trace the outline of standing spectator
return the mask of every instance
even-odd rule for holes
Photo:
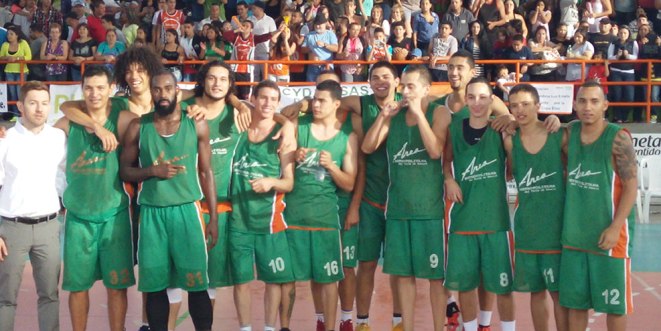
[[[639,58],[652,59],[657,59],[661,58],[661,36],[650,34],[645,37],[648,41],[642,40],[643,46],[641,50]],[[661,101],[661,85],[652,85],[651,96],[650,100],[654,103],[657,103]],[[661,82],[661,63],[652,63],[652,70],[653,76],[652,81],[656,83]],[[661,117],[661,106],[654,106],[652,115],[657,115],[657,123]],[[645,101],[647,88],[644,85],[645,91]],[[647,72],[647,69],[642,72]]]
[[[10,62],[5,65],[5,77],[8,82],[17,82],[21,80],[21,65],[16,61],[30,61],[32,58],[32,53],[29,45],[19,28],[15,26],[12,26],[7,29],[7,41],[3,43],[0,49],[0,60]],[[19,85],[15,84],[7,85],[8,101],[17,101],[19,97]],[[22,66],[23,79],[26,79],[29,72],[28,65]],[[18,114],[16,106],[12,105],[8,110]]]
[[[199,53],[201,50],[200,44],[203,42],[201,37],[195,34],[194,29],[195,24],[190,18],[185,21],[183,28],[183,34],[180,40],[181,46],[184,50],[186,60],[199,60]],[[183,72],[183,80],[192,82],[195,81],[195,75],[197,71],[197,65],[184,65]]]
[[[69,53],[69,45],[67,41],[61,39],[61,26],[56,23],[51,23],[49,37],[48,41],[42,45],[40,52],[40,58],[43,60],[50,60],[56,62],[67,60]],[[68,65],[59,63],[54,64],[47,64],[46,67],[48,81],[66,81],[67,79]]]
[[[349,26],[348,36],[341,40],[337,56],[337,60],[351,60],[355,61],[360,60],[365,60],[365,51],[367,47],[367,44],[364,39],[360,36],[361,26],[356,23],[351,23]],[[344,82],[362,81],[362,77],[363,65],[359,64],[343,64],[340,66],[341,74],[341,80]]]
[[[588,0],[584,3],[586,8],[583,14],[584,19],[586,19],[589,26],[589,33],[595,33],[599,32],[599,21],[608,18],[612,13],[611,0]]]
[[[523,36],[521,35],[516,35],[512,37],[511,46],[505,51],[504,55],[504,59],[521,60],[530,60],[534,59],[532,52],[528,47],[524,45]],[[520,76],[520,81],[530,81],[530,76],[528,72],[530,65],[529,63],[521,63],[519,72]],[[514,64],[509,66],[509,71],[516,73]]]
[[[92,4],[91,2],[92,15],[88,16],[87,19],[90,35],[96,42],[100,44],[106,40],[106,30],[102,22],[102,18],[104,14],[105,16],[106,7],[103,0],[93,0]]]
[[[210,16],[206,18],[201,20],[198,24],[198,30],[202,30],[200,28],[206,24],[210,24],[215,21],[220,21],[220,4],[218,3],[212,3],[210,7]]]
[[[332,21],[336,21],[339,17],[348,15],[345,11],[345,4],[348,0],[327,0],[329,1],[325,1],[325,5],[329,8],[330,18]]]
[[[546,36],[547,40],[550,40],[550,34],[549,23],[552,19],[552,11],[548,9],[547,5],[545,0],[538,0],[536,5],[535,10],[531,11],[529,17],[532,31],[537,31],[538,27],[544,27],[546,30]]]
[[[431,0],[421,0],[421,12],[413,17],[412,22],[413,40],[415,48],[419,48],[423,53],[423,55],[427,55],[430,42],[433,36],[438,33],[440,20],[438,16],[435,12],[431,11],[432,7]]]
[[[100,61],[105,61],[110,69],[112,69],[118,55],[124,52],[126,48],[124,44],[117,41],[117,37],[115,29],[107,30],[106,37],[106,41],[102,42],[98,47],[95,56],[95,60]]]
[[[391,26],[398,22],[402,23],[405,29],[406,37],[411,39],[413,34],[410,20],[406,20],[404,14],[404,10],[402,6],[396,3],[392,8],[390,20],[389,21]]]
[[[447,12],[441,20],[450,22],[452,26],[452,35],[458,40],[462,40],[470,33],[469,28],[469,23],[475,20],[474,15],[467,9],[462,6],[462,0],[450,0],[450,6]]]
[[[270,33],[274,33],[277,29],[274,19],[265,14],[265,3],[259,0],[258,0],[252,5],[253,15],[252,20],[254,24],[253,31],[254,35],[261,35]],[[255,44],[255,49],[254,60],[269,60],[269,40],[268,40]],[[254,72],[254,81],[260,81],[264,79],[264,65],[256,65]]]
[[[559,54],[556,50],[560,47],[548,40],[546,27],[538,26],[535,32],[534,38],[528,43],[535,59],[544,60],[559,59]],[[557,69],[559,65],[556,63],[546,63],[542,64],[538,64],[531,66],[529,72],[531,76],[531,81],[540,82],[548,82],[557,80]],[[550,54],[556,55],[554,58],[550,58]]]
[[[637,20],[635,19],[639,16],[635,14],[638,7],[638,0],[619,0],[613,1],[615,16],[616,24],[623,25],[628,24],[632,21]],[[630,30],[631,34],[634,35],[636,31]]]
[[[323,16],[320,15],[315,18],[314,22],[314,31],[311,32],[306,36],[302,46],[310,55],[310,60],[328,61],[333,59],[333,54],[339,50],[337,37],[332,31],[328,31],[326,28],[327,19]],[[325,69],[325,65],[309,65],[307,68],[307,81],[312,82],[316,81],[316,77]],[[333,68],[331,63],[329,68]]]
[[[200,59],[213,60],[222,60],[226,55],[226,51],[223,40],[222,35],[218,29],[214,26],[210,26],[207,31],[206,36],[206,41],[200,44],[200,50],[199,55]]]
[[[589,34],[590,38],[589,38],[595,49],[595,52],[601,52],[604,54],[608,54],[608,50],[609,46],[617,40],[617,37],[611,34],[611,20],[607,17],[601,20],[600,23],[599,33],[593,34]]]
[[[18,297],[27,254],[31,263],[38,296],[37,307],[39,325],[41,330],[59,330],[59,308],[58,287],[61,264],[60,251],[60,225],[56,218],[60,207],[59,199],[64,189],[64,164],[66,156],[66,139],[64,133],[46,124],[50,109],[50,99],[48,86],[40,82],[30,82],[22,86],[18,106],[22,116],[13,128],[7,130],[6,137],[0,147],[0,214],[2,218],[0,225],[0,330],[13,330]]]
[[[16,25],[20,27],[24,35],[30,35],[30,27],[34,13],[36,12],[36,6],[34,0],[20,0],[12,6],[12,11],[14,15],[12,22]]]
[[[71,77],[73,81],[81,81],[81,62],[94,60],[94,54],[96,53],[97,45],[96,41],[89,36],[89,30],[87,24],[80,24],[78,27],[78,32],[79,38],[73,41],[70,48],[69,59],[75,63],[71,67]]]
[[[638,18],[628,23],[628,26],[631,32],[631,39],[637,39],[637,35],[640,26],[647,25],[651,28],[653,28],[652,24],[648,19],[647,15],[643,11],[638,17]]]
[[[391,33],[390,24],[383,16],[383,8],[376,6],[378,7],[373,7],[371,15],[367,21],[366,26],[368,38],[370,38],[374,36],[375,29],[380,28],[383,30],[387,40]]]
[[[588,60],[592,59],[595,50],[592,44],[587,40],[586,31],[580,30],[574,34],[574,45],[567,50],[566,57],[567,59],[580,60]],[[582,76],[580,63],[571,63],[567,65],[566,81],[578,81],[586,77],[588,71],[591,66],[586,64],[585,69]]]
[[[156,11],[153,2],[155,1],[153,0],[144,0],[142,4],[142,8],[139,14],[137,15],[140,17],[142,24],[151,24],[154,18],[155,12]],[[159,5],[161,2],[165,5],[165,0],[159,0]]]
[[[491,49],[482,24],[478,21],[472,21],[469,26],[470,30],[469,34],[461,41],[460,47],[472,54],[474,60],[491,59]],[[475,77],[486,77],[485,65],[480,64],[475,64]]]
[[[114,23],[114,16],[109,14],[107,14],[102,16],[102,24],[106,31],[114,28],[117,35],[117,40],[127,45],[127,41],[126,38],[121,30],[116,28],[115,24]]]
[[[304,54],[302,45],[309,31],[308,25],[303,23],[303,14],[299,11],[293,11],[291,18],[289,28],[292,32],[291,37],[296,45],[296,52],[290,57],[293,61],[306,59],[306,55]],[[289,67],[291,80],[296,82],[305,81],[306,76],[305,73],[305,65],[297,64],[293,64]]]
[[[495,28],[505,26],[503,27],[512,26],[515,22],[519,22],[521,26],[521,30],[520,32],[526,39],[528,36],[528,31],[526,21],[524,17],[515,11],[515,4],[513,0],[505,0],[504,5],[504,16],[501,17],[500,20],[487,22],[488,31],[493,31]]]
[[[58,23],[61,27],[63,23],[63,17],[60,11],[52,7],[51,0],[41,0],[41,6],[37,8],[32,20],[33,25],[34,23],[41,24],[44,34],[48,34],[50,30],[50,23]]]
[[[451,35],[452,29],[450,22],[445,21],[440,23],[440,32],[434,35],[429,45],[428,52],[430,61],[429,66],[433,81],[438,82],[444,82],[448,81],[448,71],[447,64],[436,64],[440,61],[445,63],[458,49],[458,42],[456,38]]]
[[[278,31],[271,36],[270,59],[281,61],[289,61],[291,56],[296,52],[296,43],[291,40],[291,30],[283,23]],[[277,82],[290,82],[289,68],[289,64],[279,63],[277,64],[270,64],[268,79]]]
[[[182,74],[180,65],[174,64],[168,63],[166,62],[176,61],[180,64],[184,61],[185,56],[183,48],[179,45],[178,36],[176,30],[172,29],[167,29],[165,35],[165,43],[160,47],[159,54],[161,55],[165,68],[173,73],[178,82],[182,81]]]
[[[237,35],[232,31],[223,32],[223,39],[232,42],[234,49],[231,55],[231,60],[251,62],[254,60],[255,49],[257,44],[263,42],[264,40],[268,41],[271,37],[270,33],[255,36],[253,33],[253,22],[249,20],[242,22],[242,26]],[[239,64],[233,64],[232,68],[235,73],[237,82],[252,82],[255,76],[253,75],[254,65],[250,64],[243,63]],[[241,99],[247,100],[250,96],[251,87],[244,85],[238,87],[239,94]]]
[[[182,11],[176,9],[176,0],[167,0],[166,6],[165,10],[160,11],[160,15],[156,17],[156,23],[154,26],[153,35],[153,39],[155,39],[155,46],[160,47],[164,43],[165,31],[169,29],[174,29],[177,33],[178,37],[181,33],[181,26],[183,24],[186,17]]]
[[[608,60],[636,60],[638,57],[638,44],[634,41],[629,39],[630,35],[629,29],[625,26],[620,26],[618,34],[618,39],[608,47]],[[615,82],[631,82],[635,80],[634,68],[634,64],[628,63],[612,63],[610,69],[610,81]],[[625,85],[614,85],[611,89],[613,102],[633,102],[635,90],[634,86],[625,83]],[[620,107],[616,109],[614,120],[619,123],[627,122],[632,107]],[[639,115],[634,114],[634,118],[641,116]]]
[[[577,30],[579,22],[579,13],[578,4],[579,0],[559,0],[560,17],[559,22],[561,25],[562,23],[566,24],[567,30],[567,37],[573,37],[573,33]]]
[[[503,0],[491,0],[490,2],[486,1],[475,1],[476,6],[472,7],[471,6],[471,10],[476,17],[484,24],[486,24],[487,30],[486,32],[489,39],[492,42],[496,40],[496,26],[490,23],[499,22],[505,17],[507,17]]]
[[[36,60],[40,60],[40,52],[42,44],[46,43],[48,38],[44,35],[41,28],[38,24],[34,24],[30,26],[30,46],[31,54],[36,55],[31,59]],[[46,81],[46,70],[44,64],[32,64],[28,66],[30,72],[29,76],[29,80]]]

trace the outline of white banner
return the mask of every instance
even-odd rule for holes
[[[661,161],[661,133],[631,133],[634,147],[637,157],[639,160],[643,158],[648,159],[653,159]],[[657,170],[661,172],[661,169]]]
[[[47,123],[53,124],[60,118],[64,116],[60,110],[60,105],[66,101],[75,100],[82,100],[82,90],[80,85],[58,85],[52,84],[50,86],[51,108],[51,112],[49,115]]]
[[[7,89],[7,85],[5,84],[0,84],[0,112],[7,112],[8,110],[8,106],[7,101],[8,103]]]
[[[572,114],[574,94],[574,86],[571,84],[537,84],[531,83],[538,91],[540,98],[540,102],[541,106],[540,113],[545,114],[560,114],[567,115]]]

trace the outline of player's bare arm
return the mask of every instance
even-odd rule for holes
[[[366,134],[361,147],[362,151],[366,154],[370,154],[376,151],[380,145],[384,143],[389,132],[391,120],[401,109],[401,103],[393,101],[387,104],[377,117],[375,122]]]
[[[262,178],[250,180],[251,185],[254,191],[260,193],[265,193],[273,190],[280,193],[288,193],[293,189],[294,183],[294,167],[296,151],[296,143],[292,146],[287,146],[278,152],[281,166],[281,172],[282,174],[280,178]],[[286,128],[289,130],[294,131],[293,125],[291,128]],[[289,134],[293,135],[295,133],[291,132]]]
[[[423,143],[427,151],[432,159],[439,159],[443,156],[443,151],[447,134],[447,130],[451,121],[451,116],[445,107],[439,106],[434,109],[433,116],[433,121],[431,127],[425,119],[418,123],[418,126]]]
[[[209,141],[209,129],[205,120],[195,121],[197,134],[198,156],[198,170],[199,180],[209,211],[209,224],[206,228],[206,236],[209,250],[216,245],[218,239],[217,212],[215,207],[217,203],[217,198],[215,182],[211,162],[211,149]]]
[[[122,142],[123,138],[127,131],[130,124],[133,120],[138,118],[139,117],[135,114],[131,112],[127,111],[123,111],[119,113],[117,126],[118,137],[118,141]]]
[[[357,164],[358,142],[357,137],[355,133],[351,133],[347,142],[346,151],[343,159],[342,168],[339,167],[333,162],[331,153],[327,151],[323,151],[320,153],[319,164],[326,169],[337,186],[341,189],[349,192],[353,190],[357,172]]]
[[[621,181],[623,190],[612,222],[610,226],[603,232],[600,238],[599,245],[601,249],[612,249],[618,241],[621,230],[636,200],[637,190],[637,163],[632,141],[629,133],[624,130],[620,130],[614,139],[613,143],[612,152],[615,165],[615,171]]]
[[[449,134],[448,135],[445,143],[443,163],[444,186],[446,197],[451,201],[456,202],[463,203],[463,196],[460,188],[454,177],[452,170],[453,153],[452,144],[451,138]]]
[[[119,143],[117,138],[114,133],[104,128],[104,123],[99,123],[90,117],[85,111],[86,106],[84,100],[70,100],[72,101],[67,101],[60,105],[60,109],[67,119],[73,122],[83,126],[93,131],[96,136],[101,140],[104,150],[108,152],[115,150]]]
[[[63,117],[57,120],[57,122],[52,126],[54,127],[63,131],[64,131],[65,135],[68,137],[70,125],[70,121],[67,117]]]
[[[359,212],[361,202],[365,187],[366,166],[365,161],[365,156],[362,150],[358,149],[357,162],[357,174],[351,201],[347,210],[347,214],[344,222],[345,230],[349,230],[353,226],[358,224],[360,219]],[[362,118],[354,113],[352,116],[352,121],[353,131],[356,135],[358,143],[358,146],[361,146],[364,135],[362,128]]]

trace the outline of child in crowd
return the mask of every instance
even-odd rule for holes
[[[513,85],[505,85],[511,83],[515,83],[516,81],[515,72],[510,73],[506,65],[499,65],[496,70],[496,88],[494,94],[500,97],[503,101],[508,101],[509,93]]]

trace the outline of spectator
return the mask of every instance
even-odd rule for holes
[[[604,54],[608,54],[608,50],[609,46],[617,40],[617,37],[611,34],[611,22],[609,18],[605,18],[600,21],[600,29],[599,33],[595,34],[590,34],[590,41],[593,45],[595,49],[595,52],[601,52]]]
[[[271,38],[270,59],[281,61],[289,61],[291,57],[296,51],[296,43],[291,40],[291,30],[283,23],[278,31],[273,34]],[[270,64],[268,79],[277,82],[290,82],[289,68],[289,64],[280,63],[276,64]]]
[[[523,36],[521,35],[516,35],[512,37],[511,45],[505,52],[504,59],[521,60],[530,60],[534,59],[532,52],[528,47],[524,45]],[[529,81],[530,77],[528,73],[529,63],[521,63],[519,73],[521,74],[520,81]],[[514,69],[516,65],[511,65],[507,68],[511,71],[516,72]]]
[[[371,15],[366,25],[367,33],[367,38],[373,38],[374,36],[375,29],[380,28],[382,29],[387,39],[390,35],[390,24],[383,16],[383,9],[378,6],[373,7]]]
[[[305,7],[306,7],[304,11],[305,19],[306,22],[313,22],[316,17],[318,12],[322,5],[322,1],[320,0],[311,0],[313,1],[308,1]],[[346,11],[347,16],[352,15],[350,14],[355,14],[355,3],[354,4],[354,11],[350,12]],[[352,1],[347,1],[350,2],[354,2]]]
[[[84,23],[88,23],[87,14],[85,10],[86,2],[83,0],[74,0],[73,4],[73,8],[71,12],[67,14],[65,23],[71,28],[73,29],[73,34],[67,35],[67,39],[70,43],[78,38],[77,32],[77,28],[78,24]]]
[[[371,17],[372,10],[374,6],[374,1],[372,0],[356,0],[358,3],[358,8],[360,11],[360,15],[364,17],[366,21],[367,20]]]
[[[516,6],[513,0],[505,0],[503,4],[504,8],[504,16],[500,20],[488,22],[487,27],[488,31],[494,31],[495,28],[510,25],[514,21],[518,21],[521,27],[519,32],[527,39],[528,33],[527,25],[524,17],[515,11]]]
[[[629,39],[630,35],[629,29],[625,26],[620,26],[618,34],[618,39],[608,47],[608,60],[636,60],[638,57],[638,46],[636,42]],[[628,63],[613,63],[610,68],[610,81],[615,82],[631,82],[635,80],[634,69],[634,64]],[[626,84],[624,85],[614,85],[611,89],[613,102],[633,102],[635,90],[633,85]],[[615,112],[614,120],[619,123],[627,122],[632,107],[618,107]],[[634,117],[640,117],[640,115],[634,115]]]
[[[513,86],[506,84],[516,83],[516,78],[514,72],[510,73],[508,70],[507,66],[503,65],[499,65],[496,70],[496,88],[494,94],[499,97],[504,101],[508,101],[509,92]]]
[[[253,30],[252,32],[256,35],[261,35],[270,33],[274,33],[277,29],[274,19],[265,14],[265,3],[259,0],[257,0],[252,7],[253,15],[252,20],[254,24]],[[256,43],[254,58],[256,60],[269,60],[269,40],[267,40],[262,42]],[[264,68],[262,64],[255,67],[254,73],[255,77],[254,76],[255,81],[260,81],[264,79]]]
[[[267,0],[265,4],[266,4],[265,9],[264,11],[267,16],[275,19],[280,17],[281,15],[282,8],[285,4],[286,3],[279,1],[281,0]]]
[[[127,45],[127,41],[126,38],[121,30],[117,29],[115,25],[114,24],[114,16],[109,14],[107,14],[102,16],[102,24],[105,30],[115,29],[115,31],[117,35],[117,40]]]
[[[165,35],[165,43],[161,47],[159,53],[162,59],[165,68],[173,73],[178,82],[182,81],[183,77],[180,64],[184,63],[183,62],[185,56],[183,48],[179,44],[177,31],[173,29],[167,29]],[[179,64],[172,64],[167,62],[177,61]]]
[[[154,0],[147,0],[143,1],[141,10],[139,14],[138,15],[140,19],[143,24],[152,24],[152,22],[154,18],[155,13]],[[165,0],[159,0],[159,3],[165,4]]]
[[[200,59],[207,60],[223,60],[226,55],[227,51],[225,44],[222,39],[222,35],[218,29],[214,26],[210,26],[207,31],[206,36],[206,41],[200,44],[200,51],[199,55]]]
[[[15,26],[9,26],[7,34],[7,41],[3,43],[0,49],[0,60],[10,62],[5,65],[5,77],[8,82],[17,82],[21,80],[21,65],[17,61],[28,61],[32,60],[32,54],[28,43],[19,28]],[[8,101],[18,101],[19,84],[8,84],[7,87],[8,97]],[[28,66],[22,66],[22,72],[25,76],[24,79],[26,78],[29,72]],[[13,105],[8,108],[13,113],[18,114],[17,106]]]
[[[490,41],[494,41],[496,38],[496,26],[491,23],[500,21],[503,17],[507,17],[503,0],[492,0],[489,4],[485,1],[475,1],[474,4],[476,5],[471,7],[471,11],[476,17],[477,15],[478,20],[487,26],[487,35]]]
[[[498,28],[496,31],[496,39],[493,46],[494,57],[499,58],[504,58],[507,51],[511,45],[511,40],[507,30],[504,28]]]
[[[410,20],[406,20],[404,14],[404,10],[402,6],[396,3],[392,8],[391,12],[391,16],[389,21],[391,26],[398,22],[402,23],[405,29],[405,36],[408,38],[412,38],[412,34],[413,34],[411,25]]]
[[[231,55],[231,60],[246,61],[250,61],[254,60],[256,45],[265,41],[268,41],[271,37],[271,33],[254,36],[253,31],[253,22],[249,20],[243,22],[239,34],[236,34],[232,31],[225,32],[223,35],[224,40],[232,41],[234,49]],[[255,76],[253,75],[254,69],[254,65],[241,63],[232,65],[233,70],[236,74],[236,82],[253,82]],[[239,86],[239,94],[241,99],[247,99],[250,95],[250,86]],[[262,63],[256,66],[263,66]]]
[[[364,27],[365,24],[365,17],[360,15],[356,15],[356,5],[354,1],[348,0],[347,0],[345,4],[345,13],[349,20],[349,23],[357,23]]]
[[[647,25],[651,28],[653,28],[652,24],[648,19],[647,15],[643,11],[638,17],[637,19],[632,21],[628,23],[629,30],[631,31],[631,39],[637,39],[637,36],[639,27],[644,26],[642,25]]]
[[[556,35],[550,41],[559,46],[558,50],[561,56],[564,56],[569,46],[573,45],[573,39],[568,36],[568,28],[567,24],[563,23],[559,23],[556,29]]]
[[[591,80],[596,81],[600,83],[607,81],[610,74],[609,71],[609,64],[608,59],[602,62],[591,65],[586,76],[586,81]],[[591,59],[600,61],[604,60],[604,54],[600,51],[596,51]],[[602,85],[605,95],[608,95],[609,90],[607,85]]]
[[[537,31],[539,27],[544,27],[546,30],[546,37],[550,42],[550,34],[549,23],[552,19],[552,12],[548,8],[545,0],[538,0],[536,5],[535,10],[531,11],[529,15],[530,22],[532,26],[532,31]]]
[[[592,59],[595,50],[592,44],[587,39],[586,31],[580,30],[574,34],[574,45],[569,47],[566,54],[566,59],[583,60],[588,60]],[[578,81],[586,76],[582,76],[580,63],[571,63],[567,65],[566,81]],[[587,75],[587,70],[589,70],[590,65],[586,64],[583,74]]]
[[[148,34],[151,30],[144,27],[139,27],[136,31],[136,39],[141,39],[142,41],[147,42],[147,44],[142,46],[148,48],[154,52],[153,43],[148,42]]]
[[[106,32],[106,40],[98,45],[97,51],[95,55],[95,60],[100,61],[105,61],[109,69],[113,69],[113,65],[116,60],[117,56],[125,51],[125,45],[122,43],[117,41],[117,35],[114,28]]]
[[[431,11],[432,5],[430,0],[421,0],[421,12],[412,18],[413,41],[415,47],[420,49],[425,56],[429,50],[429,45],[433,36],[438,33],[440,20],[437,14]]]
[[[92,11],[92,15],[88,16],[87,20],[90,36],[99,44],[106,40],[106,30],[103,25],[101,20],[106,11],[106,7],[103,0],[93,0],[91,7]]]
[[[450,22],[452,26],[452,35],[458,40],[462,40],[470,33],[469,28],[469,23],[475,20],[474,15],[467,9],[462,6],[462,0],[450,0],[450,6],[447,12],[441,20]]]
[[[329,1],[325,1],[325,4],[329,10],[330,18],[333,21],[337,21],[338,18],[343,16],[347,16],[347,13],[345,11],[345,2],[348,0],[327,0]]]
[[[661,58],[661,37],[652,33],[643,38],[647,39],[641,50],[640,58],[651,59],[657,59]],[[650,100],[654,103],[657,103],[661,101],[661,85],[652,85],[651,96]],[[661,82],[661,63],[653,63],[652,68],[653,76],[652,81],[657,83]],[[654,106],[652,115],[657,115],[657,122],[661,118],[661,106]],[[647,73],[647,70],[642,71]],[[646,93],[645,94],[645,101],[646,99]],[[646,86],[644,91],[646,92]]]
[[[291,38],[296,45],[296,52],[290,57],[293,61],[305,59],[305,54],[303,53],[302,46],[305,38],[309,31],[308,26],[303,21],[303,14],[299,11],[293,11],[291,17],[289,27],[291,31]],[[305,81],[305,65],[293,64],[290,67],[290,77],[292,81]]]
[[[160,11],[160,14],[156,18],[156,24],[154,25],[153,36],[155,40],[155,47],[161,46],[164,42],[165,31],[169,29],[174,29],[179,36],[181,33],[181,24],[182,26],[186,17],[182,11],[176,9],[176,0],[167,0],[166,5],[166,9]]]
[[[461,42],[460,47],[466,50],[473,55],[474,60],[490,59],[491,55],[490,46],[482,25],[479,21],[473,21],[469,23],[470,32]],[[484,65],[480,64],[475,64],[475,77],[486,77],[485,72],[486,73]]]
[[[42,28],[38,24],[34,24],[30,26],[30,46],[31,54],[35,54],[34,55],[31,60],[40,60],[40,54],[41,46],[47,42],[47,37],[43,33]],[[29,80],[46,81],[46,70],[44,64],[32,64],[28,65],[30,74],[29,75]]]
[[[139,27],[138,23],[137,16],[133,15],[129,15],[125,10],[120,15],[119,21],[122,28],[121,30],[126,40],[126,45],[127,47],[132,45],[136,37],[138,27]]]
[[[50,30],[50,23],[58,23],[61,27],[63,24],[63,17],[60,11],[52,7],[51,0],[41,0],[41,6],[37,8],[32,20],[32,24],[41,24],[44,34],[48,34]]]
[[[629,24],[632,21],[636,20],[637,16],[635,12],[638,5],[638,0],[616,0],[618,1],[613,1],[615,14],[616,24],[621,25]],[[636,31],[630,29],[630,34],[635,35]]]
[[[412,59],[412,53],[414,49],[412,40],[406,36],[405,28],[403,22],[396,22],[391,26],[392,34],[388,43],[392,47],[393,51],[393,55],[392,60],[399,61],[408,60]],[[398,69],[398,74],[401,75],[405,66],[404,64],[398,64],[394,66]]]
[[[249,9],[248,4],[244,1],[240,1],[237,5],[237,15],[231,18],[232,26],[233,30],[238,30],[241,26],[236,24],[239,22],[242,22],[249,19]]]
[[[304,51],[310,54],[310,60],[316,60],[325,61],[332,60],[333,56],[338,50],[338,40],[334,33],[326,29],[327,18],[319,16],[314,19],[314,30],[307,35],[303,43]],[[307,81],[312,82],[316,81],[316,77],[325,69],[325,65],[309,65],[307,68]],[[332,63],[330,66],[332,69]]]
[[[599,21],[606,18],[612,14],[611,1],[609,0],[587,0],[585,3],[586,9],[583,14],[584,19],[586,19],[589,26],[589,33],[597,33],[599,30]]]
[[[559,54],[557,51],[558,45],[556,45],[547,39],[547,29],[543,26],[538,26],[535,32],[535,37],[528,43],[535,59],[546,60],[559,59]],[[556,71],[558,64],[556,63],[545,63],[543,64],[537,64],[532,66],[529,71],[531,77],[531,81],[544,82],[557,80]],[[552,54],[556,54],[556,56],[552,58]]]
[[[11,10],[14,15],[12,22],[16,25],[20,27],[24,35],[30,35],[30,27],[34,13],[36,12],[36,5],[34,0],[18,0],[12,5]]]
[[[443,21],[440,25],[440,32],[434,35],[429,45],[428,52],[430,60],[429,65],[433,81],[440,82],[444,82],[448,81],[447,64],[436,64],[439,62],[446,62],[458,49],[458,42],[456,38],[451,35],[452,31],[451,22]]]
[[[203,41],[201,37],[195,34],[195,24],[190,18],[185,21],[183,28],[183,34],[180,40],[180,44],[184,51],[186,60],[200,60],[199,54],[201,50],[201,44]],[[184,65],[183,70],[183,81],[195,81],[195,75],[197,71],[197,65]]]
[[[75,13],[70,11],[65,17],[64,21],[65,25],[63,32],[63,39],[66,40],[69,44],[76,39],[72,39],[77,35],[77,27],[80,23]]]
[[[337,21],[337,26],[335,30],[336,32],[336,36],[339,42],[338,46],[339,45],[343,45],[342,44],[344,40],[348,35],[349,25],[350,25],[349,21],[347,17],[339,17]]]
[[[380,0],[374,0],[374,7],[381,7],[383,11],[383,15],[385,19],[389,21],[391,17],[391,7],[388,1]]]
[[[94,54],[96,53],[97,45],[96,41],[89,36],[89,30],[87,24],[83,23],[78,26],[78,39],[73,41],[70,48],[69,59],[75,63],[71,67],[72,80],[77,81],[81,81],[81,62],[94,60]]]
[[[567,29],[567,37],[569,38],[573,37],[574,32],[577,30],[579,23],[579,13],[578,4],[579,0],[559,0],[559,11],[560,15],[559,24],[565,24]]]
[[[202,20],[198,23],[198,30],[201,30],[204,25],[206,24],[210,24],[215,21],[220,21],[220,4],[218,3],[212,3],[210,7],[210,16]]]
[[[383,29],[377,28],[375,31],[370,44],[367,48],[367,61],[386,61],[390,62],[392,58],[392,47],[386,43],[387,40]]]
[[[49,37],[46,43],[41,46],[40,57],[43,60],[48,60],[56,62],[67,60],[69,52],[69,45],[66,40],[61,40],[61,31],[62,27],[56,23],[51,23],[50,28]],[[67,79],[68,65],[58,63],[56,64],[47,64],[46,67],[48,81],[66,81]]]

